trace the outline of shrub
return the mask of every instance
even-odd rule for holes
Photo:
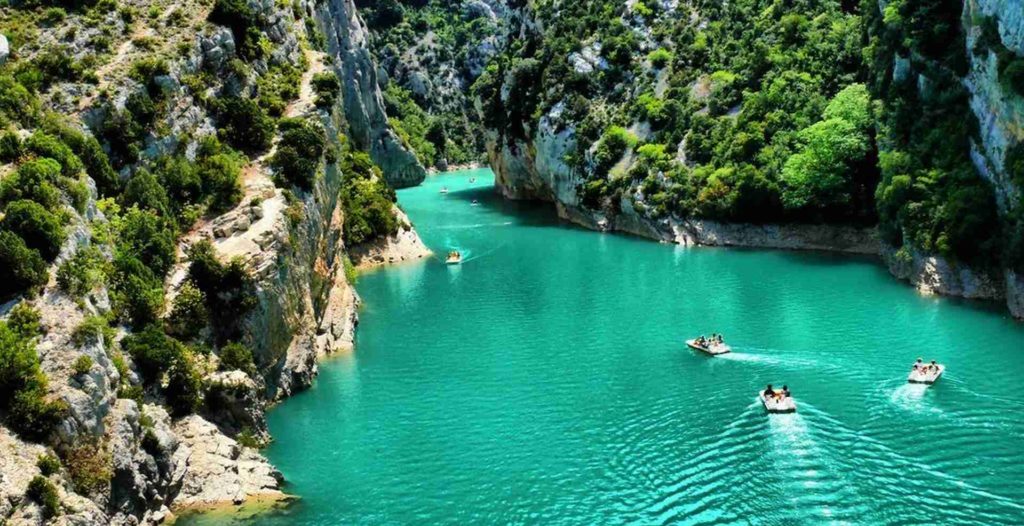
[[[0,230],[0,269],[4,269],[0,274],[0,299],[22,292],[33,292],[47,283],[48,279],[47,266],[37,250],[30,249],[18,235],[8,231]]]
[[[1024,58],[1017,58],[1005,66],[1001,73],[1002,77],[1011,89],[1015,91],[1018,96],[1024,97]]]
[[[37,250],[45,260],[51,261],[59,254],[61,246],[65,238],[65,232],[58,218],[41,205],[29,200],[19,200],[10,203],[6,208],[4,217],[0,222],[0,228],[18,234],[24,241],[27,247]]]
[[[222,347],[219,354],[220,361],[219,368],[224,371],[235,370],[239,370],[247,373],[251,375],[255,372],[255,366],[251,350],[246,346],[236,342],[232,342]]]
[[[274,132],[274,122],[256,102],[248,98],[234,97],[229,97],[220,100],[217,109],[218,120],[224,139],[233,147],[249,153],[260,153],[270,147]]]
[[[40,325],[41,315],[39,311],[27,302],[21,302],[12,309],[8,316],[7,323],[8,327],[23,339],[30,340],[38,336],[42,333]]]
[[[246,0],[216,0],[214,7],[208,18],[210,22],[229,27],[238,46],[240,56],[249,59],[254,59],[262,57],[262,50],[259,45],[259,38],[260,34],[257,28],[253,27],[256,22],[256,17],[249,8]]]
[[[38,203],[48,210],[57,210],[60,204],[60,193],[55,184],[58,180],[61,168],[57,162],[51,159],[44,158],[31,160],[22,164],[15,173],[5,176],[0,182],[0,202],[8,203],[20,199],[27,199]]]
[[[108,344],[112,342],[115,335],[115,331],[104,317],[100,316],[91,316],[84,319],[74,330],[72,334],[72,342],[78,347],[103,342]]]
[[[104,445],[85,441],[66,451],[64,458],[64,463],[75,491],[86,496],[90,496],[104,492],[109,485],[113,474],[112,463],[112,456]]]
[[[219,344],[240,338],[241,327],[250,311],[257,303],[255,283],[240,260],[234,260],[226,265],[218,260],[211,245],[207,240],[192,245],[188,254],[191,262],[188,278],[205,296],[207,312],[215,314],[210,321],[214,333],[215,341]]]
[[[40,110],[39,100],[28,91],[28,89],[10,75],[0,74],[0,122],[7,120],[21,123],[25,125],[31,125],[38,117]]]
[[[278,170],[285,181],[307,191],[312,188],[318,166],[325,147],[326,139],[324,132],[320,126],[308,120],[296,119],[286,119],[281,121],[279,127],[283,133],[271,163]]]
[[[93,365],[93,359],[87,355],[82,355],[77,358],[73,364],[72,369],[75,375],[83,375],[88,374],[91,369]]]
[[[122,203],[125,208],[135,206],[143,210],[151,210],[165,217],[171,217],[168,195],[164,188],[156,178],[147,169],[139,169],[131,178],[126,185],[122,197]]]
[[[113,287],[113,302],[115,310],[121,319],[129,323],[134,327],[143,327],[157,319],[163,307],[163,280],[135,256],[122,254],[114,260]]]
[[[7,424],[26,440],[41,441],[46,439],[54,428],[66,415],[68,411],[67,405],[62,401],[46,401],[45,384],[44,379],[39,381],[38,385],[16,392],[8,408]]]
[[[229,152],[223,152],[203,157],[199,160],[198,171],[205,193],[210,196],[209,208],[214,212],[225,211],[236,205],[241,200],[242,194],[240,179],[241,170],[244,162],[237,154]]]
[[[172,416],[183,416],[195,412],[200,406],[202,402],[202,381],[198,372],[192,364],[188,356],[183,356],[171,370],[168,379],[168,384],[165,390],[165,397]]]
[[[57,285],[68,294],[74,297],[81,297],[100,286],[104,283],[106,272],[105,268],[108,264],[104,256],[97,247],[91,245],[80,249],[70,258],[60,265],[57,272]]]
[[[150,325],[143,330],[126,337],[122,342],[122,347],[131,356],[147,383],[157,383],[165,373],[183,359],[185,350],[183,345],[175,339],[168,336],[156,325]]]
[[[119,231],[119,243],[117,247],[119,253],[136,258],[153,272],[156,277],[161,278],[170,270],[176,260],[175,235],[172,223],[165,218],[159,216],[152,210],[143,210],[133,207],[127,211],[121,219]]]
[[[24,143],[24,149],[41,157],[53,159],[61,166],[61,174],[70,177],[77,176],[84,168],[83,163],[69,146],[54,136],[41,132],[34,132]]]
[[[663,48],[659,48],[648,54],[648,59],[654,67],[660,69],[666,66],[672,60],[673,56],[671,52]]]
[[[315,74],[312,79],[312,86],[316,94],[316,107],[329,107],[333,105],[340,93],[341,85],[335,72],[324,72]]]
[[[167,333],[184,340],[191,340],[197,338],[199,334],[207,325],[208,312],[205,305],[206,299],[202,291],[197,288],[192,282],[188,281],[182,284],[174,301],[172,310],[167,319]]]
[[[50,454],[43,454],[38,457],[36,464],[43,476],[47,477],[57,473],[60,469],[60,462],[58,458]]]
[[[606,174],[625,153],[636,144],[637,140],[632,134],[622,127],[617,126],[613,126],[608,128],[602,136],[595,151],[594,156],[596,168],[598,174]]]
[[[60,502],[58,493],[56,488],[46,477],[37,475],[29,483],[26,494],[31,499],[39,505],[42,509],[44,518],[49,519],[60,514]]]
[[[21,141],[17,133],[9,131],[0,136],[0,163],[10,163],[16,161],[23,153],[23,149]]]
[[[397,231],[398,224],[393,211],[394,193],[385,183],[367,155],[361,152],[347,152],[343,159],[342,168],[345,178],[341,193],[342,206],[345,214],[344,235],[347,243],[354,245],[366,242],[378,237],[394,235]]]

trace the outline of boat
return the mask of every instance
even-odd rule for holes
[[[473,177],[469,179],[469,182],[470,184],[475,183],[477,179],[474,177]]]
[[[778,396],[767,397],[762,389],[758,395],[768,413],[791,413],[796,411],[796,405],[794,399],[790,396],[782,396],[782,391],[772,390]]]
[[[471,203],[471,206],[479,206],[479,201],[475,199],[473,199]]]
[[[686,340],[687,346],[695,350],[697,350],[713,356],[724,354],[731,352],[731,348],[727,344],[710,342],[703,345],[699,344],[696,339]]]
[[[440,191],[441,194],[447,194],[449,191],[447,187],[442,187],[442,189]]]
[[[462,263],[462,254],[458,251],[449,251],[446,261],[446,264],[451,265],[456,265]]]
[[[941,364],[926,364],[913,368],[908,377],[908,383],[926,384],[930,385],[937,381],[944,372],[945,366]]]

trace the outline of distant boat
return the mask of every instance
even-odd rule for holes
[[[471,177],[468,182],[471,184],[476,182],[477,179],[475,177]]]
[[[705,353],[711,355],[719,355],[731,352],[731,347],[723,343],[717,343],[707,342],[703,344],[698,343],[697,339],[686,340],[686,345],[691,348]]]
[[[447,187],[442,187],[442,189],[440,191],[441,194],[447,194],[449,191]]]
[[[462,254],[458,251],[449,251],[446,261],[446,264],[451,265],[459,265],[462,261]]]
[[[795,402],[791,396],[783,396],[781,391],[775,390],[774,392],[776,396],[766,396],[764,391],[759,391],[759,396],[766,410],[770,413],[791,413],[796,411],[796,406]]]
[[[477,206],[479,205],[479,201],[475,199],[471,201],[471,206]]]
[[[944,372],[945,366],[941,364],[923,364],[919,362],[914,364],[912,370],[908,376],[908,383],[932,384],[938,380]]]

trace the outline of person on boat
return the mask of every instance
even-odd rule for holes
[[[781,394],[782,398],[787,398],[791,396],[790,392],[788,388],[788,385],[784,385],[782,388],[782,392]]]
[[[772,384],[768,384],[763,394],[766,398],[775,396],[775,392],[773,388]]]
[[[922,358],[918,358],[914,364],[913,363],[912,370],[915,371],[919,371],[923,369],[923,362]]]
[[[718,344],[722,344],[724,343],[724,339],[722,335],[718,333],[717,338],[717,342]]]

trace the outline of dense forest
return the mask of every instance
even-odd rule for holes
[[[815,0],[666,3],[652,0],[636,2],[539,2],[526,9],[531,22],[473,86],[483,105],[482,118],[514,150],[542,125],[572,132],[576,148],[564,159],[582,182],[578,191],[584,207],[615,213],[624,195],[647,217],[702,217],[734,222],[878,224],[885,242],[988,268],[1023,268],[1019,211],[1000,215],[992,185],[979,175],[970,158],[971,144],[981,141],[962,79],[968,68],[968,53],[997,53],[1004,90],[1013,98],[1024,94],[1021,76],[1024,59],[1002,46],[993,18],[986,19],[973,50],[966,49],[960,1],[912,0],[888,3]],[[1023,147],[1019,138],[1005,158],[1005,170],[1020,185]],[[1017,203],[1007,203],[1007,210],[1021,210]]]

